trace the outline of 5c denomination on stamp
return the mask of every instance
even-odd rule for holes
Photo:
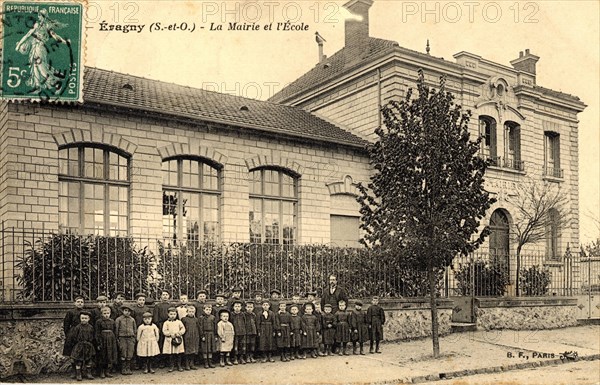
[[[85,45],[84,20],[84,3],[74,1],[62,2],[10,2],[4,2],[2,9],[2,66],[0,95],[3,99],[16,100],[76,102],[83,102],[83,70]]]

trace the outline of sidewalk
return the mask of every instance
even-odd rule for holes
[[[437,381],[446,378],[458,378],[483,373],[493,373],[572,362],[575,357],[561,359],[561,353],[572,352],[577,354],[576,360],[600,360],[600,326],[582,326],[571,328],[539,331],[482,331],[453,334],[440,339],[441,358],[432,359],[432,345],[430,339],[386,344],[382,345],[383,354],[375,354],[311,358],[284,363],[280,362],[240,365],[231,367],[169,373],[164,369],[159,369],[155,375],[138,373],[130,376],[117,375],[111,379],[103,379],[103,383],[115,384],[124,383],[144,383],[259,384],[308,384],[331,383],[341,384],[394,383],[420,383]],[[74,383],[67,375],[51,375],[26,378],[29,382],[52,383]],[[97,378],[93,383],[101,383]],[[596,378],[600,378],[600,370]]]

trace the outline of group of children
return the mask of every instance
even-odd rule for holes
[[[156,361],[163,367],[168,364],[168,371],[196,370],[196,360],[208,368],[214,368],[213,358],[218,358],[220,367],[257,362],[257,355],[261,356],[263,362],[274,362],[273,356],[278,353],[282,361],[337,354],[349,355],[348,345],[352,342],[352,354],[364,354],[364,343],[370,340],[370,353],[380,353],[380,342],[383,338],[384,310],[378,305],[379,297],[374,297],[367,311],[362,310],[362,303],[357,301],[354,310],[349,311],[344,300],[336,304],[339,310],[332,312],[332,304],[321,305],[314,292],[308,294],[307,302],[301,304],[300,296],[294,295],[290,304],[279,300],[279,290],[272,290],[270,299],[262,299],[262,293],[257,293],[254,300],[241,300],[242,289],[235,287],[228,301],[224,294],[217,294],[215,304],[208,302],[206,291],[200,291],[195,302],[191,303],[187,295],[181,294],[175,307],[170,300],[170,292],[163,290],[151,313],[144,293],[137,293],[135,306],[124,305],[125,294],[116,292],[113,304],[108,307],[106,296],[97,297],[97,307],[91,311],[84,310],[84,298],[75,298],[75,308],[68,311],[64,319],[65,343],[63,354],[72,357],[76,380],[93,379],[91,368],[95,365],[101,378],[110,377],[119,364],[123,375],[132,374],[132,361],[147,373],[155,373],[153,366]]]

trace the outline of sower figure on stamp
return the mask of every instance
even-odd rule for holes
[[[48,17],[48,13],[46,9],[41,9],[38,13],[38,19],[33,26],[21,39],[16,46],[16,50],[23,54],[29,55],[30,71],[30,75],[27,81],[27,85],[34,88],[34,92],[40,92],[44,90],[49,90],[57,94],[62,91],[61,86],[64,80],[56,75],[57,71],[52,66],[48,57],[49,50],[48,48],[51,44],[51,38],[62,44],[69,45],[69,41],[64,39],[54,31],[67,26],[63,23],[53,20]]]

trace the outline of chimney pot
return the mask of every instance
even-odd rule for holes
[[[519,56],[519,57],[523,57],[524,55],[523,51],[520,51]]]
[[[347,18],[345,21],[345,47],[356,45],[365,40],[369,37],[369,10],[373,3],[373,0],[350,0],[343,5],[355,18]]]
[[[529,49],[526,49],[525,52],[526,55],[529,55],[530,51]]]

